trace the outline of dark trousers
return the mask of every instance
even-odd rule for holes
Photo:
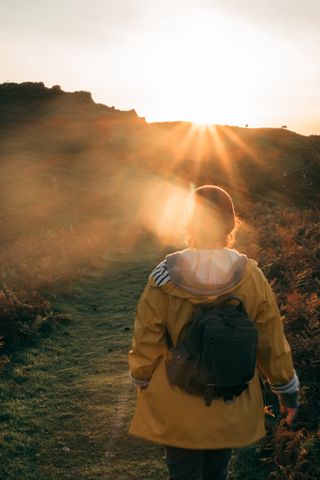
[[[185,449],[173,447],[166,447],[167,454],[166,457],[166,461],[169,471],[169,480],[229,480],[228,470],[229,462],[231,457],[232,449],[202,450]]]

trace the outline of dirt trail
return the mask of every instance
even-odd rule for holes
[[[138,251],[110,254],[102,264],[99,271],[87,273],[86,277],[74,285],[72,294],[60,295],[54,300],[54,308],[71,316],[70,324],[58,328],[31,346],[15,353],[4,373],[4,380],[0,385],[0,479],[5,480],[160,480],[166,478],[166,468],[163,461],[163,448],[128,436],[128,427],[135,403],[135,392],[128,374],[127,354],[131,341],[134,314],[137,302],[149,273],[163,255],[149,248],[142,248]],[[233,479],[248,478],[249,470],[251,480],[260,480],[266,476],[257,461],[258,451],[255,446],[245,450],[243,460],[239,465],[244,474],[235,475],[232,467]]]
[[[38,344],[23,350],[12,360],[7,372],[7,380],[1,387],[1,426],[0,476],[2,480],[29,480],[76,479],[149,480],[165,477],[159,448],[145,444],[129,437],[127,433],[128,424],[133,410],[135,393],[128,374],[127,353],[130,344],[135,306],[150,270],[155,261],[154,254],[145,250],[136,255],[125,253],[107,257],[99,272],[90,273],[75,285],[72,295],[57,298],[55,307],[71,316],[72,320],[68,326],[59,328]]]

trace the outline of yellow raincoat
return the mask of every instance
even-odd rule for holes
[[[165,332],[167,328],[174,344],[178,342],[180,333],[185,325],[190,321],[196,305],[203,302],[212,301],[222,294],[229,293],[242,300],[248,314],[258,328],[258,342],[257,365],[272,385],[285,385],[292,380],[294,373],[290,348],[284,336],[282,322],[273,293],[266,279],[254,260],[249,260],[244,256],[233,250],[223,249],[222,258],[233,255],[235,262],[228,275],[221,273],[227,280],[225,290],[220,282],[213,290],[220,291],[215,295],[204,295],[197,291],[198,277],[192,286],[192,281],[184,286],[179,280],[179,274],[189,268],[196,273],[199,269],[198,252],[190,250],[178,253],[178,261],[171,266],[165,282],[157,281],[155,275],[151,275],[139,302],[135,319],[132,349],[129,353],[129,366],[133,377],[138,380],[150,380],[146,389],[138,388],[136,410],[129,431],[132,434],[163,445],[194,449],[213,449],[242,447],[255,442],[265,436],[264,419],[264,405],[257,371],[248,388],[238,397],[228,404],[222,399],[215,399],[210,407],[205,406],[203,398],[186,392],[176,386],[170,385],[166,377],[165,362],[170,357]],[[208,290],[207,284],[215,281],[210,278],[211,273],[205,272],[202,293]],[[206,257],[202,263],[207,270],[209,262]],[[213,271],[219,267],[216,260],[211,269]],[[180,263],[187,257],[187,263]],[[241,268],[233,267],[242,264]],[[229,280],[233,276],[234,282]]]

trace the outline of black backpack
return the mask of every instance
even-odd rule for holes
[[[181,340],[174,348],[168,332],[168,343],[171,348],[172,357],[166,363],[167,376],[170,383],[177,386],[190,393],[203,396],[206,405],[210,406],[214,398],[223,398],[226,402],[232,400],[234,396],[239,396],[247,387],[255,372],[258,333],[256,328],[244,309],[242,301],[235,297],[227,297],[217,303],[203,304],[197,307],[190,322],[183,331]]]

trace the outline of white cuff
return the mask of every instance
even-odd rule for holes
[[[131,373],[130,373],[133,385],[137,386],[141,388],[146,388],[149,384],[149,380],[140,380],[133,377]]]
[[[299,391],[299,387],[300,387],[298,376],[297,377],[296,372],[294,372],[294,374],[292,378],[287,384],[277,385],[269,384],[271,390],[276,394],[291,394]]]

